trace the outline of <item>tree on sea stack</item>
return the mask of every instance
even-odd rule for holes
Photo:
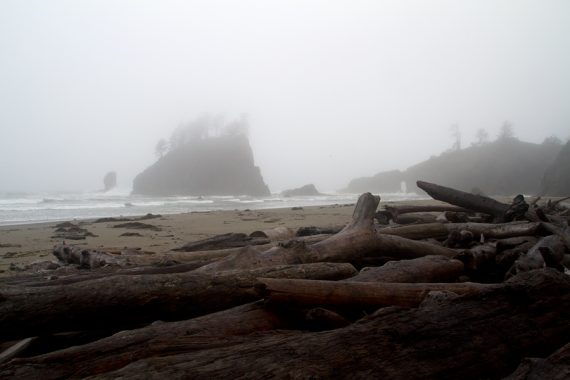
[[[155,147],[155,154],[160,158],[162,158],[167,151],[168,149],[168,144],[164,138],[161,138],[157,143]]]

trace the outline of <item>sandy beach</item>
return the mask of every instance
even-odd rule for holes
[[[8,276],[20,273],[16,270],[10,270],[16,266],[23,266],[37,261],[56,260],[52,253],[53,246],[65,240],[67,244],[75,245],[88,248],[106,250],[127,249],[139,249],[149,254],[167,253],[174,248],[179,247],[185,243],[198,240],[220,234],[232,232],[249,234],[257,230],[265,230],[281,226],[296,228],[309,226],[328,227],[342,226],[350,220],[354,205],[332,205],[297,208],[198,212],[168,215],[141,221],[148,225],[155,226],[156,230],[140,228],[115,227],[125,222],[97,222],[93,220],[71,221],[88,232],[85,239],[71,240],[58,237],[57,226],[60,222],[4,226],[0,227],[0,276]]]

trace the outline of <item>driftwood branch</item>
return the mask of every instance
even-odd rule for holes
[[[464,208],[492,215],[499,221],[504,221],[506,212],[510,209],[510,205],[502,203],[488,197],[473,194],[423,181],[417,181],[417,186],[429,194],[432,198]]]

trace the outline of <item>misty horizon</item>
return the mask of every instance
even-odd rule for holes
[[[385,1],[381,2],[315,1],[305,2],[151,1],[5,1],[0,4],[0,159],[0,192],[81,191],[101,190],[105,173],[116,170],[119,188],[131,188],[134,176],[156,161],[155,146],[162,137],[167,139],[180,124],[191,122],[203,114],[222,115],[229,121],[246,113],[249,123],[249,138],[257,166],[272,193],[312,183],[323,192],[340,190],[352,179],[394,169],[402,170],[451,148],[454,142],[452,127],[457,124],[463,148],[477,140],[477,131],[483,127],[494,141],[505,121],[511,122],[516,138],[537,144],[554,135],[566,142],[569,137],[570,65],[570,2],[511,1],[498,3],[491,1],[461,2]]]

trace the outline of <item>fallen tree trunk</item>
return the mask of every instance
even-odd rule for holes
[[[461,261],[440,256],[427,256],[409,260],[391,261],[379,267],[367,267],[362,269],[357,275],[342,281],[351,282],[371,282],[412,283],[451,282],[457,279],[463,272],[464,266]]]
[[[0,335],[6,339],[26,337],[44,333],[63,331],[138,327],[141,323],[147,323],[157,320],[180,320],[221,310],[241,304],[254,301],[260,298],[255,286],[257,277],[308,278],[337,280],[356,275],[356,270],[349,264],[317,263],[313,264],[254,269],[218,274],[207,274],[190,272],[181,274],[116,276],[66,285],[29,288],[10,286],[0,286]]]
[[[495,288],[499,285],[471,283],[385,283],[363,282],[341,282],[333,281],[278,279],[259,278],[259,287],[269,304],[283,304],[301,306],[372,307],[392,306],[417,307],[430,291],[441,291],[452,292],[460,295],[467,294],[478,294]]]
[[[123,331],[97,341],[33,357],[17,359],[0,368],[0,377],[7,378],[31,379],[35,378],[45,380],[67,378],[82,378],[116,370],[134,361],[149,357],[167,354],[175,354],[177,350],[183,351],[187,348],[183,344],[189,336],[228,336],[245,335],[256,332],[287,328],[291,325],[287,318],[256,303],[238,306],[230,309],[183,321],[154,323],[143,328]]]
[[[497,224],[487,223],[432,223],[393,227],[386,227],[378,230],[379,234],[398,236],[416,240],[430,238],[445,238],[452,232],[470,231],[478,240],[482,235],[486,238],[491,238],[500,239],[512,237],[532,235],[535,234],[540,226],[540,223],[512,222],[508,223]]]
[[[258,254],[244,255],[233,255],[198,269],[198,271],[213,272],[236,269],[300,263],[323,262],[350,262],[369,256],[385,256],[401,258],[412,258],[430,255],[440,255],[450,257],[456,256],[456,251],[451,249],[424,242],[410,240],[396,236],[390,236],[386,234],[379,234],[374,227],[374,214],[380,198],[369,193],[361,195],[354,210],[352,222],[340,232],[324,240],[308,246],[298,241],[292,241]]]
[[[117,371],[97,375],[102,379],[132,379],[140,377],[141,373],[153,378],[242,378],[257,379],[278,378],[431,379],[497,379],[510,374],[524,357],[545,357],[570,341],[570,324],[560,322],[570,320],[570,279],[562,274],[549,271],[539,271],[518,276],[504,286],[485,293],[485,299],[478,296],[451,299],[435,307],[424,307],[413,309],[386,308],[362,321],[340,329],[316,333],[284,332],[270,332],[256,336],[227,338],[214,336],[190,337],[185,341],[187,352],[169,356],[155,357],[137,361]]]
[[[252,245],[261,245],[270,243],[269,239],[267,239],[267,236],[263,237],[252,237],[242,233],[229,233],[225,234],[219,235],[197,241],[187,243],[178,248],[173,249],[173,251],[181,251],[186,252],[203,251],[242,247]]]
[[[417,186],[429,194],[432,198],[464,208],[489,214],[494,216],[497,221],[501,222],[507,220],[505,215],[510,206],[510,205],[502,203],[488,197],[473,194],[423,181],[417,181]]]
[[[411,213],[442,212],[448,211],[453,212],[459,212],[468,213],[473,211],[466,209],[466,208],[442,204],[444,205],[385,205],[384,208],[387,211],[394,217],[405,214]]]

